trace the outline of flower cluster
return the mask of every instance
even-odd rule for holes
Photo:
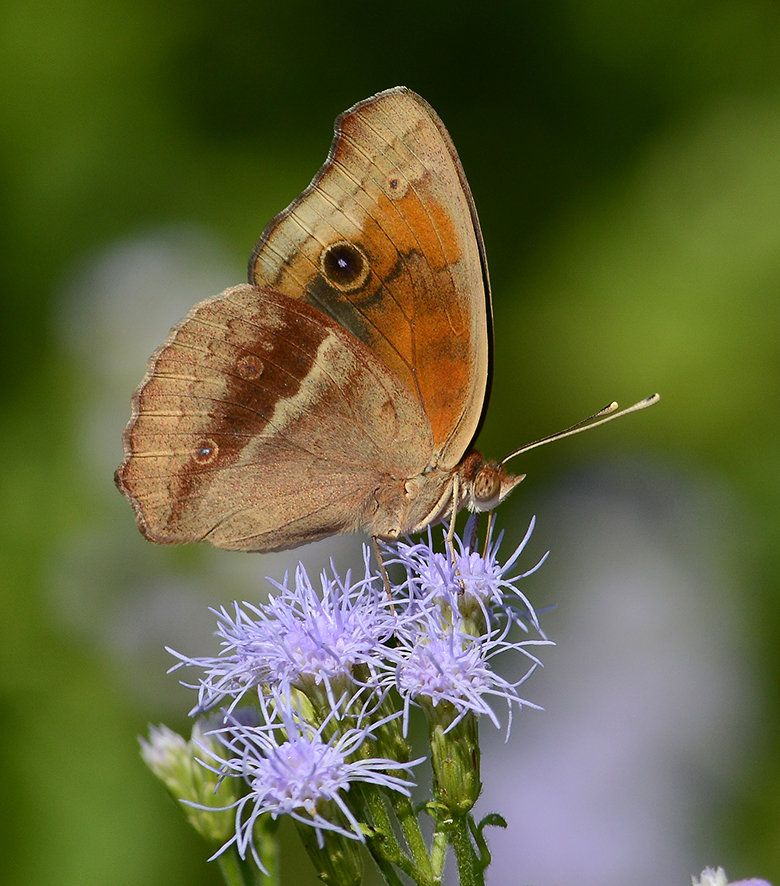
[[[426,543],[401,542],[383,547],[391,586],[374,570],[366,547],[362,578],[340,577],[334,567],[321,575],[317,591],[303,566],[274,586],[277,592],[264,604],[237,603],[215,611],[222,648],[216,657],[192,657],[176,653],[177,666],[198,669],[198,702],[192,712],[212,724],[196,740],[198,764],[227,799],[221,807],[201,795],[178,794],[191,809],[204,813],[229,811],[235,823],[214,856],[233,846],[242,860],[249,855],[264,870],[263,823],[288,815],[295,822],[320,875],[336,882],[360,882],[360,862],[349,844],[365,843],[383,871],[391,864],[415,879],[440,876],[443,852],[426,852],[410,797],[414,769],[423,759],[412,759],[408,736],[413,709],[424,711],[430,741],[434,796],[426,807],[440,839],[451,840],[452,821],[462,821],[466,834],[482,833],[469,817],[480,790],[477,724],[480,715],[500,726],[495,700],[507,704],[507,736],[514,711],[527,705],[517,690],[539,664],[532,649],[548,643],[529,601],[516,586],[528,573],[509,576],[531,533],[532,528],[505,564],[498,560],[500,541],[488,536],[482,556],[458,539],[436,552],[430,531]],[[524,675],[511,682],[493,667],[498,656],[520,655],[525,663]],[[400,827],[410,852],[403,851],[394,834]],[[475,866],[479,861],[472,837],[467,839]],[[145,752],[152,759],[155,735]]]

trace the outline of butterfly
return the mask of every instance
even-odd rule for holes
[[[124,434],[125,458],[115,474],[116,485],[132,504],[140,530],[152,542],[172,544],[202,540],[225,549],[265,552],[287,549],[339,533],[362,531],[375,538],[395,539],[456,515],[462,507],[491,512],[524,477],[507,473],[503,462],[487,461],[473,448],[488,405],[492,359],[492,307],[485,251],[475,206],[461,163],[446,129],[430,104],[410,90],[398,86],[358,103],[338,117],[329,156],[308,187],[266,226],[249,260],[249,281],[195,306],[150,359],[147,374],[133,396],[133,414]],[[614,403],[591,419],[614,411]]]

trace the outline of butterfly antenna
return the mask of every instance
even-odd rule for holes
[[[660,395],[656,393],[618,412],[618,403],[614,401],[597,412],[568,428],[564,430],[545,437],[526,445],[511,453],[500,462],[502,466],[511,459],[521,454],[548,443],[591,429],[625,415],[645,409],[660,401]]]

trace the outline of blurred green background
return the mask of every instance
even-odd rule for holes
[[[534,844],[555,859],[568,845],[580,884],[683,882],[706,864],[725,864],[731,876],[761,875],[780,883],[780,194],[780,8],[772,0],[424,3],[311,2],[6,0],[0,4],[0,248],[2,424],[1,534],[0,875],[5,884],[210,884],[218,878],[175,807],[140,762],[136,737],[153,720],[184,730],[191,698],[166,671],[165,644],[201,655],[211,633],[207,605],[260,593],[262,575],[280,576],[287,561],[204,550],[161,550],[144,543],[112,481],[132,393],[150,353],[193,302],[245,279],[245,261],[264,224],[303,188],[325,158],[336,114],[376,91],[403,83],[426,97],[446,123],[466,169],[482,222],[494,288],[496,367],[493,400],[480,447],[494,456],[569,424],[614,398],[625,405],[658,389],[664,399],[653,411],[528,455],[515,467],[530,474],[501,518],[515,544],[530,513],[538,514],[534,549],[553,549],[552,566],[524,588],[538,605],[558,604],[545,626],[561,650],[554,680],[569,686],[582,661],[564,667],[567,630],[605,663],[578,702],[619,698],[611,681],[640,650],[661,650],[625,689],[635,706],[620,721],[653,738],[653,751],[635,754],[680,788],[674,797],[649,801],[626,766],[630,810],[639,814],[632,838],[606,824],[602,843],[575,844],[581,823],[611,808],[603,774],[593,771],[578,824],[553,815]],[[529,829],[544,821],[545,796],[576,728],[554,718],[567,706],[530,687],[527,694],[551,713],[533,714],[526,738],[557,751],[532,767],[541,789],[518,797]],[[501,808],[513,829],[500,852],[519,881],[548,886],[574,881],[564,869],[523,866],[523,824]],[[286,884],[310,882],[307,862],[288,849]],[[602,569],[620,563],[615,595],[598,608]],[[637,575],[645,576],[642,614],[625,615]],[[522,765],[523,724],[502,764]],[[614,645],[591,634],[607,623],[620,628]],[[593,747],[610,759],[611,730],[605,730]],[[659,674],[656,694],[642,694],[649,667]],[[593,874],[607,856],[622,859],[611,874]],[[567,764],[581,774],[595,751]],[[686,699],[714,699],[694,715]],[[674,656],[658,644],[673,637]]]

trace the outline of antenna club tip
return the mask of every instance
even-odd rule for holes
[[[618,412],[618,404],[615,400],[610,404],[589,417],[565,430],[540,439],[509,454],[499,463],[501,467],[512,458],[555,440],[561,439],[591,429],[622,416],[642,410],[657,403],[660,399],[660,395],[656,393]]]

